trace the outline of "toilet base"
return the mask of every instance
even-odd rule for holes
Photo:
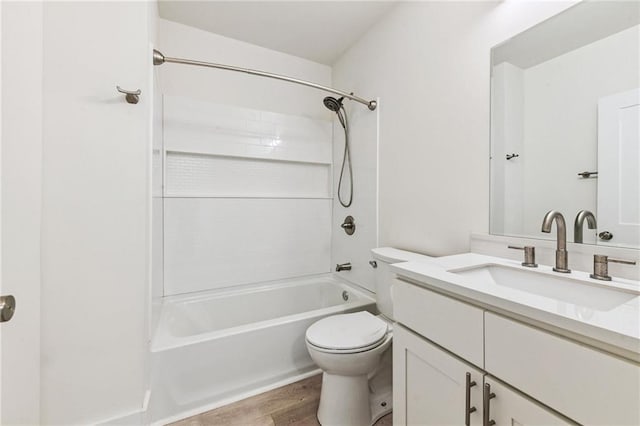
[[[368,379],[367,375],[355,376],[345,376],[329,374],[325,372],[323,376],[321,392],[320,403],[318,410],[318,419],[321,425],[326,426],[342,426],[346,425],[357,426],[371,426],[371,412],[369,398],[369,392]]]
[[[370,386],[370,381],[367,375],[357,376],[344,376],[334,375],[324,372],[323,376],[320,403],[317,414],[318,420],[322,426],[371,426],[379,419],[392,411],[392,395],[391,386],[386,386],[377,391]]]
[[[371,420],[370,425],[372,425],[381,418],[386,415],[392,412],[392,393],[390,389],[388,391],[382,394],[373,396],[370,400]]]

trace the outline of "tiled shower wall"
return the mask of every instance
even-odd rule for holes
[[[172,295],[320,273],[329,272],[331,244],[332,188],[332,127],[329,121],[218,104],[189,98],[164,95],[163,99],[164,213],[164,295]]]

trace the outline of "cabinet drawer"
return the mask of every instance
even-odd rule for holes
[[[419,286],[395,278],[392,289],[395,319],[400,323],[479,367],[483,367],[484,363],[483,340],[483,310],[431,291]]]
[[[490,313],[485,313],[485,368],[488,372],[561,413],[583,424],[620,425],[640,425],[640,366],[620,359],[560,337]]]

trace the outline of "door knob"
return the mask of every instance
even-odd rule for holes
[[[9,321],[13,317],[15,310],[16,303],[14,296],[10,295],[5,296],[0,296],[0,322],[5,322]]]

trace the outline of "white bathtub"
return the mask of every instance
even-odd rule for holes
[[[305,377],[317,369],[307,352],[304,338],[306,329],[318,319],[333,314],[375,308],[375,302],[371,297],[339,280],[330,274],[270,283],[241,289],[203,293],[165,298],[162,305],[158,326],[151,344],[152,374],[150,411],[152,423],[166,422],[213,408],[271,387]]]

